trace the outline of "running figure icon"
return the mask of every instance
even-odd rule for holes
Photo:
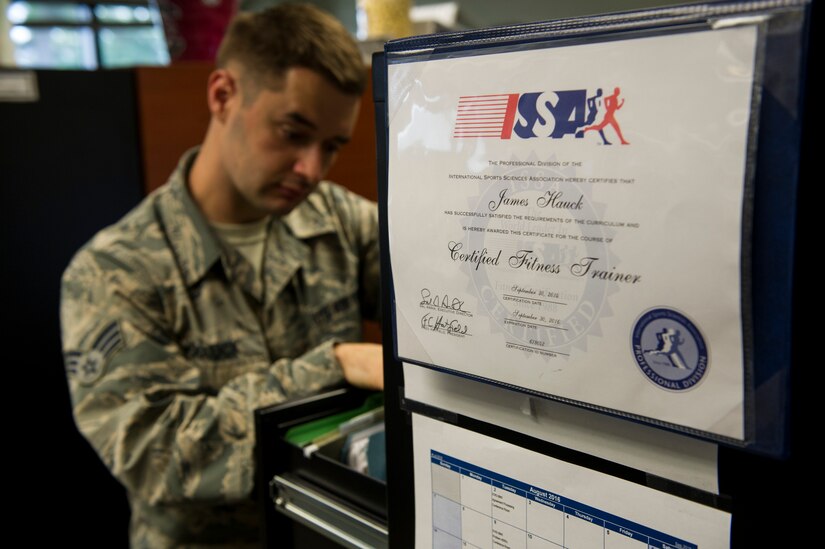
[[[680,369],[688,369],[682,356],[678,349],[680,345],[684,344],[685,340],[680,336],[680,332],[671,328],[666,328],[656,334],[658,345],[656,349],[645,351],[647,354],[656,355],[663,355],[670,360],[673,367]]]
[[[602,88],[598,88],[593,96],[587,98],[586,102],[587,108],[587,118],[584,123],[585,126],[591,126],[594,122],[599,111],[599,105],[603,103],[602,93],[603,94]],[[605,145],[610,145],[604,133],[603,129],[599,129],[599,133]],[[584,129],[576,133],[576,137],[580,138],[584,136]]]
[[[619,100],[620,88],[616,87],[613,94],[605,97],[603,103],[605,109],[605,113],[600,123],[584,128],[583,133],[592,130],[599,131],[606,146],[610,144],[606,139],[602,130],[608,125],[612,127],[618,136],[622,144],[626,145],[630,143],[624,139],[619,125],[615,118],[615,111],[620,110],[624,103],[624,99]]]

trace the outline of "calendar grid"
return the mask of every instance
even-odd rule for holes
[[[592,507],[558,493],[517,480],[436,451],[431,450],[431,474],[433,498],[433,547],[440,549],[586,549],[699,549],[696,544]]]

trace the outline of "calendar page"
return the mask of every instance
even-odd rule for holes
[[[695,549],[728,548],[730,538],[730,514],[707,506],[537,453],[465,429],[413,414],[413,424],[416,500],[416,548],[470,548],[551,549],[566,548],[589,549]]]

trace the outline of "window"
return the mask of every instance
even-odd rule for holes
[[[122,1],[116,4],[89,2],[40,2],[16,1],[9,3],[5,15],[10,25],[9,40],[12,45],[15,64],[21,67],[80,69],[112,68],[137,65],[164,65],[170,62],[159,11],[154,0]]]

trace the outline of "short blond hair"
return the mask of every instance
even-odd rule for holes
[[[299,67],[311,69],[321,74],[344,93],[359,95],[364,91],[366,84],[366,71],[358,46],[348,31],[336,18],[314,6],[306,4],[283,4],[259,12],[239,14],[233,19],[219,48],[216,63],[219,68],[225,68],[230,61],[238,61],[253,79],[279,82],[288,68]]]

